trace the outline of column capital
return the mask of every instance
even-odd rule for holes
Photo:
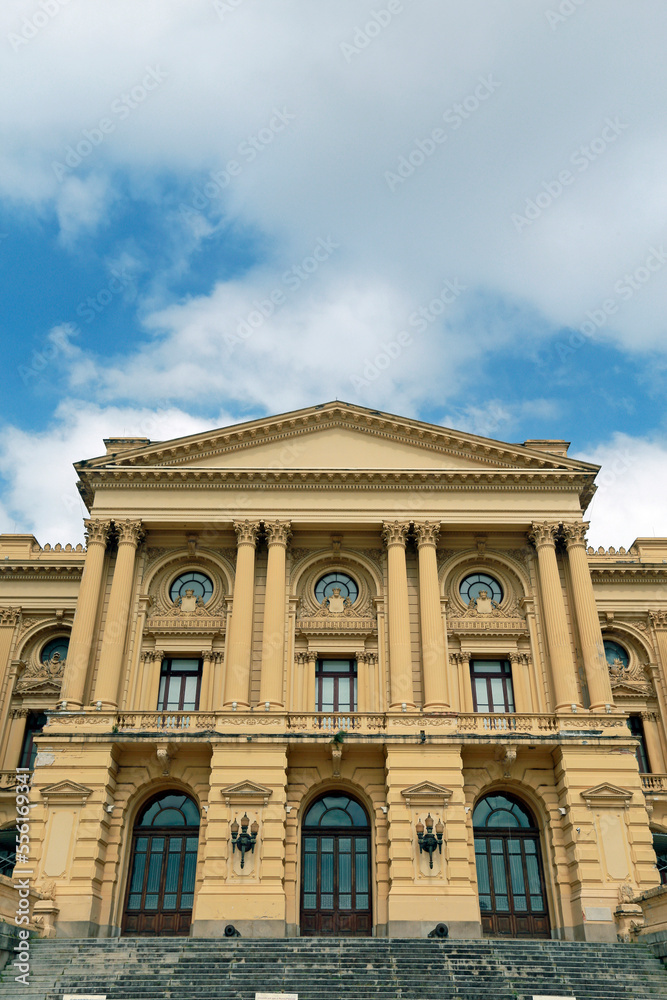
[[[591,522],[568,522],[562,524],[563,533],[566,543],[568,551],[572,548],[576,546],[586,547],[586,534]]]
[[[410,522],[404,522],[394,521],[392,522],[383,522],[382,535],[383,540],[388,548],[394,545],[399,545],[405,549],[406,539],[410,526]]]
[[[441,527],[439,522],[432,522],[427,521],[423,522],[414,522],[414,528],[417,538],[418,549],[427,546],[431,546],[435,548],[441,531]]]
[[[267,537],[268,546],[277,545],[281,545],[286,547],[292,535],[291,528],[291,522],[277,520],[275,521],[267,521],[263,522]]]
[[[537,549],[547,546],[551,548],[555,548],[555,539],[560,527],[559,523],[550,523],[546,521],[542,522],[533,522],[528,537],[534,544]]]
[[[253,522],[247,520],[243,521],[236,521],[232,523],[237,536],[238,544],[249,544],[255,547],[258,532],[260,526],[260,522]]]
[[[110,520],[96,519],[84,519],[84,527],[87,546],[89,546],[94,543],[106,545],[109,535],[111,523]]]
[[[649,614],[650,621],[654,628],[659,629],[657,628],[667,629],[667,611],[650,611]]]
[[[118,544],[129,544],[136,547],[143,538],[142,522],[140,520],[124,519],[126,520],[114,522],[118,538]]]
[[[9,607],[7,608],[0,608],[0,626],[9,626],[14,627],[18,622],[20,614],[20,608],[16,607]]]

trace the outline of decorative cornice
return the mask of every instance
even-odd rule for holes
[[[65,780],[51,785],[44,786],[41,790],[41,794],[47,805],[74,805],[76,804],[85,805],[88,798],[92,793],[92,789],[85,786],[69,780]]]
[[[586,548],[586,533],[590,525],[590,522],[568,522],[562,524],[562,529],[568,550],[576,545]]]
[[[426,780],[417,784],[407,787],[401,790],[401,795],[406,799],[406,804],[409,808],[412,803],[423,806],[431,804],[446,806],[453,793],[452,790],[444,786]]]
[[[257,536],[260,526],[260,522],[253,522],[247,520],[243,521],[236,521],[232,524],[237,535],[238,544],[250,544],[254,546],[256,544]]]
[[[586,802],[589,807],[595,806],[600,807],[600,806],[621,807],[628,808],[633,796],[632,792],[609,783],[603,782],[603,783],[581,792],[581,796]]]
[[[383,540],[388,548],[395,545],[399,545],[405,548],[406,539],[410,526],[410,522],[403,522],[396,521],[392,522],[383,522],[382,533]]]
[[[269,799],[273,793],[272,789],[248,779],[222,788],[221,793],[225,800],[226,805],[236,802],[236,803],[247,802],[267,805]]]
[[[426,521],[424,522],[414,522],[414,529],[417,540],[418,549],[428,546],[436,547],[441,531],[441,526],[439,522],[432,522]]]

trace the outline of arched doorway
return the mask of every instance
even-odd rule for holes
[[[131,860],[122,930],[127,935],[183,936],[189,933],[193,905],[200,817],[196,804],[189,796],[177,791],[168,791],[152,797],[140,812],[134,826]]]
[[[551,937],[538,830],[534,820],[526,806],[512,796],[502,793],[493,793],[482,798],[474,809],[473,822],[478,888],[483,933],[495,936],[528,937]]]
[[[302,822],[301,917],[300,932],[302,936],[336,935],[345,936],[370,936],[372,929],[370,870],[370,823],[365,809],[354,799],[343,793],[329,793],[316,800],[308,809]]]

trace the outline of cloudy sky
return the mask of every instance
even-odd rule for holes
[[[598,494],[589,511],[593,544],[629,545],[637,535],[667,535],[666,291],[667,287],[667,23],[662,0],[274,0],[5,0],[0,8],[0,90],[0,281],[2,285],[2,432],[0,436],[0,531],[33,531],[41,542],[80,541],[82,514],[70,463],[102,452],[102,437],[136,434],[158,440],[337,398],[510,441],[553,436],[572,441],[571,454],[603,465]]]

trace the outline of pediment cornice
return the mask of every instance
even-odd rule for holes
[[[175,468],[222,454],[227,454],[262,443],[282,441],[328,427],[348,428],[370,435],[398,441],[443,454],[469,457],[477,464],[505,468],[567,470],[596,474],[598,466],[521,445],[507,443],[349,404],[332,402],[326,404],[185,437],[129,449],[113,456],[102,456],[75,465],[81,474],[98,469],[141,468],[154,467]]]

